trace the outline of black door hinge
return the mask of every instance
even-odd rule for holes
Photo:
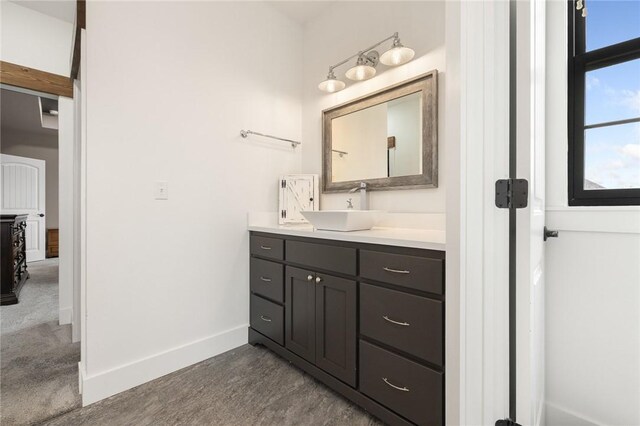
[[[286,218],[287,216],[287,211],[285,210],[281,210],[281,218]]]
[[[526,208],[528,204],[528,181],[525,179],[501,179],[496,181],[495,188],[495,205],[499,208],[517,208]]]

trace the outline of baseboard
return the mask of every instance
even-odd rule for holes
[[[178,370],[248,343],[247,324],[232,329],[140,360],[100,373],[82,377],[82,394],[83,406],[85,406]]]
[[[544,424],[549,425],[576,426],[598,426],[602,424],[600,423],[564,408],[545,400],[545,410],[544,408],[545,415]]]
[[[72,308],[68,307],[70,308],[63,308],[59,309],[59,325],[62,325],[71,324],[72,320]]]
[[[78,369],[79,375],[78,373],[79,385],[79,394],[82,394],[83,392],[83,383],[85,374],[84,373],[85,371],[82,362],[78,362]]]

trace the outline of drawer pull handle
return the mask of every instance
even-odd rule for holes
[[[259,247],[264,250],[270,250],[273,249],[269,246],[266,246],[262,245]]]
[[[384,267],[383,269],[388,272],[396,273],[401,274],[409,274],[410,272],[411,271],[405,270],[401,270],[393,269],[388,267]]]
[[[266,317],[261,315],[261,317],[260,317],[263,321],[270,322],[272,321],[272,319],[268,317]]]
[[[388,381],[386,377],[385,379],[384,376],[382,379],[386,384],[395,389],[401,391],[405,392],[409,392],[410,391],[408,388],[404,387],[400,387],[393,384]]]
[[[395,321],[391,319],[387,316],[386,315],[382,318],[389,322],[397,325],[404,326],[410,326],[410,324],[406,322],[401,322]]]
[[[260,280],[264,281],[265,282],[271,282],[272,280],[272,279],[262,276],[260,276]]]

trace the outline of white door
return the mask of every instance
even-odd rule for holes
[[[517,1],[517,177],[526,179],[529,183],[528,208],[517,210],[516,305],[517,309],[516,322],[516,381],[517,422],[524,425],[540,425],[545,421],[541,418],[544,401],[544,276],[545,173],[545,2],[536,0]]]
[[[27,262],[37,261],[45,259],[45,242],[46,238],[45,215],[45,161],[30,158],[1,154],[0,159],[1,170],[0,175],[1,182],[0,186],[1,190],[0,199],[2,214],[28,214],[26,233],[26,252]]]

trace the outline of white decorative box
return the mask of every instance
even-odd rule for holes
[[[309,223],[302,215],[300,211],[310,210],[314,211],[319,210],[319,175],[313,174],[297,174],[293,175],[285,175],[280,177],[279,202],[279,209],[278,213],[279,219],[279,224],[290,224]]]

